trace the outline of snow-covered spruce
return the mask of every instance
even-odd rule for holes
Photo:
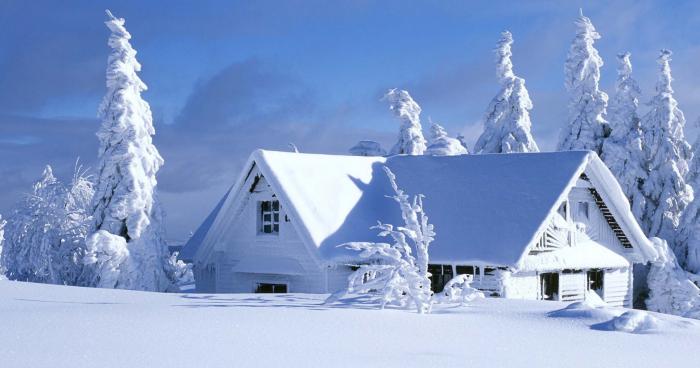
[[[687,273],[680,267],[675,256],[668,246],[667,242],[659,238],[651,238],[659,256],[651,265],[651,268],[647,276],[647,282],[649,290],[649,296],[646,302],[647,309],[652,311],[683,316],[700,319],[700,290],[688,277]]]
[[[147,88],[137,74],[142,67],[136,59],[136,52],[129,43],[131,36],[124,27],[124,19],[115,17],[107,10],[108,19],[105,23],[111,32],[108,44],[112,48],[107,67],[107,92],[98,111],[102,123],[97,135],[100,141],[99,162],[93,213],[95,233],[88,240],[88,254],[84,260],[95,270],[91,284],[100,286],[139,290],[162,291],[170,289],[175,281],[174,272],[163,236],[163,214],[156,193],[156,173],[163,164],[163,160],[152,142],[151,136],[155,134],[149,104],[141,98],[141,92]],[[125,242],[128,252],[118,248],[123,247]],[[113,237],[123,238],[123,242]]]
[[[562,131],[558,145],[558,150],[592,150],[601,155],[603,142],[608,133],[609,127],[605,118],[608,96],[599,89],[600,69],[603,65],[603,61],[594,46],[594,42],[601,37],[589,19],[581,13],[575,23],[577,31],[569,51],[565,65],[565,86],[569,94],[569,115],[567,125]]]
[[[385,156],[387,153],[381,146],[378,142],[370,140],[361,140],[354,146],[349,149],[349,153],[355,156]]]
[[[431,126],[431,141],[425,153],[426,155],[441,156],[450,156],[468,154],[468,152],[459,140],[448,136],[448,135],[444,128],[436,123]]]
[[[513,65],[511,59],[512,54],[511,47],[513,40],[511,32],[503,32],[495,50],[496,55],[497,75],[501,88],[489,105],[484,121],[484,130],[474,146],[474,152],[478,154],[483,153],[540,152],[531,133],[531,124],[529,111],[534,107],[525,86],[525,80],[515,75],[513,71]]]
[[[383,167],[394,191],[392,198],[399,204],[404,222],[404,226],[395,227],[390,224],[379,223],[371,228],[380,230],[378,235],[382,237],[391,237],[393,244],[383,243],[355,242],[340,245],[360,252],[360,257],[366,259],[369,264],[362,264],[348,279],[348,288],[332,295],[326,302],[333,302],[348,294],[370,292],[375,291],[381,295],[381,309],[390,303],[403,307],[415,307],[418,313],[430,313],[433,293],[431,290],[428,270],[429,254],[428,249],[435,236],[432,224],[428,223],[428,218],[423,210],[422,195],[416,195],[411,203],[408,195],[398,188],[395,176],[388,167]]]
[[[656,87],[656,95],[650,103],[651,110],[642,118],[641,125],[644,135],[644,151],[647,163],[648,176],[643,185],[643,192],[646,199],[645,208],[640,224],[650,237],[657,236],[670,242],[674,242],[682,213],[693,198],[692,188],[686,183],[685,178],[688,172],[688,165],[692,155],[691,148],[685,138],[684,132],[685,118],[673,96],[671,70],[669,64],[671,54],[670,50],[662,50],[658,59],[660,70],[659,77]],[[685,252],[675,248],[679,255]]]
[[[645,205],[645,199],[642,193],[642,185],[647,178],[646,161],[642,147],[643,135],[637,110],[641,91],[636,81],[632,76],[632,67],[629,53],[618,54],[618,75],[616,83],[615,93],[610,103],[608,115],[611,133],[608,139],[603,143],[602,158],[617,179],[630,202],[633,213],[638,220],[642,218]]]
[[[16,207],[8,222],[7,233],[7,241],[2,252],[1,262],[8,278],[16,280],[57,284],[80,285],[82,280],[83,268],[82,258],[85,253],[84,240],[89,227],[89,219],[86,206],[92,197],[92,185],[78,167],[70,187],[64,186],[54,175],[50,166],[46,166],[41,178],[34,184],[33,189]]]
[[[692,158],[686,180],[693,190],[694,198],[686,208],[681,218],[680,227],[675,243],[675,248],[683,266],[688,271],[700,275],[700,135],[698,135],[692,147],[693,151]],[[700,127],[700,118],[696,122],[696,127]]]
[[[420,119],[421,108],[412,98],[407,91],[394,88],[388,91],[382,99],[389,102],[389,107],[397,118],[401,121],[401,125],[398,140],[390,152],[390,154],[422,155],[426,149],[426,141],[423,135]]]

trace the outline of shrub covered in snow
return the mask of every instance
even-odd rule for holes
[[[75,285],[80,284],[83,271],[82,258],[85,252],[84,240],[89,227],[89,219],[87,208],[93,193],[92,184],[78,167],[71,184],[68,188],[54,176],[51,167],[47,165],[40,180],[35,183],[32,191],[18,204],[9,220],[7,228],[7,241],[2,252],[1,263],[9,279],[45,283]]]
[[[383,99],[389,102],[390,108],[396,117],[401,121],[401,125],[398,140],[390,153],[395,154],[422,155],[426,149],[426,141],[423,135],[420,120],[421,107],[413,100],[408,91],[395,89],[391,89],[385,95]]]
[[[674,244],[674,249],[682,266],[688,271],[696,274],[700,274],[700,134],[693,145],[693,151],[692,158],[687,176],[687,183],[692,187],[694,195],[693,201],[688,205],[682,215],[680,223],[680,230]],[[700,118],[696,122],[696,126],[700,128]]]
[[[515,75],[513,71],[513,65],[511,59],[512,54],[511,47],[513,40],[511,32],[503,32],[496,49],[497,75],[501,88],[489,105],[484,121],[484,131],[477,141],[474,147],[474,153],[539,152],[538,148],[531,133],[531,124],[529,111],[534,107],[525,86],[525,80]]]
[[[468,152],[459,140],[448,136],[448,135],[444,128],[436,123],[431,126],[431,142],[425,153],[428,155],[441,156],[449,156],[467,154]]]
[[[152,142],[152,137],[155,133],[150,108],[147,102],[142,99],[141,92],[147,88],[137,74],[142,68],[129,41],[131,36],[124,26],[124,19],[116,18],[107,10],[108,19],[105,23],[111,32],[108,44],[113,49],[108,59],[107,76],[107,92],[98,111],[102,124],[97,134],[100,142],[99,163],[93,214],[95,231],[99,233],[92,236],[88,242],[90,255],[85,260],[95,271],[92,280],[97,285],[141,290],[162,291],[170,289],[175,281],[174,272],[163,236],[163,215],[156,192],[156,174],[163,164],[163,160]],[[128,253],[122,249],[123,242],[100,231],[105,231],[124,240]],[[116,266],[117,261],[125,263]]]
[[[652,242],[659,256],[651,265],[651,268],[647,276],[647,282],[649,290],[649,296],[646,302],[648,310],[664,313],[690,317],[695,318],[700,317],[700,289],[689,279],[687,274],[679,265],[674,254],[668,246],[666,241],[658,238],[651,238]]]
[[[422,195],[416,195],[411,203],[408,195],[397,187],[395,175],[386,166],[385,170],[394,191],[392,198],[400,205],[404,226],[396,227],[390,224],[379,223],[371,228],[380,230],[378,235],[382,237],[391,237],[393,244],[384,243],[354,242],[340,245],[360,252],[359,256],[367,260],[367,264],[363,264],[349,277],[347,290],[343,290],[331,296],[326,302],[332,302],[347,294],[358,293],[377,292],[381,297],[381,309],[390,303],[403,307],[414,306],[419,313],[430,313],[433,293],[430,288],[428,268],[429,255],[428,248],[434,237],[433,225],[428,223],[428,218],[423,210]]]
[[[558,150],[592,150],[600,155],[604,139],[607,134],[608,124],[605,118],[608,96],[599,89],[600,69],[603,65],[603,61],[594,46],[595,41],[601,38],[589,18],[585,17],[582,12],[576,21],[576,35],[571,45],[565,64],[565,85],[569,95],[569,118],[566,126],[562,131],[558,145]]]
[[[437,303],[453,303],[457,302],[461,305],[465,305],[470,302],[476,299],[484,298],[484,293],[472,287],[471,286],[473,275],[466,275],[458,275],[451,279],[444,287],[443,291],[435,294],[435,299]]]
[[[690,145],[686,141],[684,133],[685,118],[673,95],[671,71],[669,63],[671,55],[670,50],[662,50],[658,59],[659,68],[659,78],[656,85],[656,95],[650,103],[651,109],[642,119],[641,125],[644,132],[644,151],[646,158],[648,176],[643,185],[643,190],[646,200],[646,205],[644,213],[640,220],[640,224],[650,237],[655,236],[674,242],[682,213],[693,198],[692,188],[686,183],[685,178],[688,172],[688,165],[692,154]]]
[[[378,142],[370,140],[361,140],[354,146],[349,149],[349,153],[355,156],[385,156],[387,153],[381,146]]]
[[[636,310],[630,310],[612,319],[609,323],[609,327],[611,330],[632,333],[643,333],[653,331],[658,329],[658,320],[653,316],[647,312]]]

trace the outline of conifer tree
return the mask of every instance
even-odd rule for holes
[[[641,126],[644,133],[644,151],[646,159],[648,176],[643,185],[643,191],[646,201],[641,223],[648,236],[655,236],[673,242],[679,225],[681,215],[693,198],[692,188],[686,183],[685,178],[688,172],[688,165],[692,155],[690,146],[684,136],[685,117],[673,95],[671,71],[669,63],[672,53],[668,50],[662,50],[658,59],[659,75],[656,87],[656,95],[650,103],[651,109],[642,119]]]
[[[385,95],[383,99],[389,102],[390,108],[396,117],[401,121],[401,125],[398,140],[392,149],[390,154],[422,155],[426,149],[426,141],[423,135],[420,120],[421,107],[413,100],[408,91],[395,89],[391,89]]]
[[[595,41],[601,37],[591,22],[581,11],[576,23],[577,32],[569,51],[565,65],[565,85],[569,95],[569,115],[567,125],[561,133],[558,150],[592,150],[600,155],[604,139],[609,133],[609,127],[605,118],[608,96],[599,89],[600,69],[603,65],[603,61],[594,46]]]
[[[484,131],[477,141],[474,147],[474,153],[500,153],[523,152],[539,152],[538,148],[531,133],[531,124],[529,113],[533,106],[525,85],[525,80],[515,75],[513,70],[511,46],[513,42],[512,34],[506,30],[501,36],[496,49],[497,76],[502,88],[491,102],[488,108],[484,121]]]
[[[105,23],[111,32],[108,44],[112,49],[108,62],[106,77],[107,92],[98,111],[102,123],[97,135],[100,141],[99,162],[95,198],[93,204],[94,233],[87,240],[89,251],[85,259],[94,271],[92,285],[140,290],[163,291],[170,289],[175,281],[174,272],[163,236],[163,215],[156,192],[156,174],[164,162],[151,140],[155,132],[149,105],[140,95],[147,88],[137,74],[142,68],[130,43],[131,36],[124,26],[124,19],[115,17],[107,10],[108,19]]]
[[[642,185],[647,178],[645,157],[642,147],[643,137],[639,117],[637,113],[638,99],[641,95],[641,91],[636,81],[632,76],[632,67],[629,53],[618,54],[618,75],[615,92],[609,106],[609,122],[612,130],[609,138],[604,141],[602,156],[604,161],[618,180],[630,202],[633,213],[638,219],[642,218],[645,205],[645,199],[642,193]]]

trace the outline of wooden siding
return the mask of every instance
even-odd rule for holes
[[[625,269],[607,269],[604,274],[603,291],[603,300],[610,305],[615,306],[619,306],[630,307],[632,303],[632,275],[626,267]]]
[[[559,300],[569,302],[585,300],[585,295],[587,288],[587,273],[583,270],[574,270],[576,271],[561,272],[559,276]]]

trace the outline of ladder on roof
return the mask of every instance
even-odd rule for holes
[[[631,243],[623,231],[598,192],[596,189],[591,187],[592,188],[588,188],[592,195],[594,199],[596,204],[602,213],[605,219],[624,248],[628,249],[632,249],[633,247]]]

